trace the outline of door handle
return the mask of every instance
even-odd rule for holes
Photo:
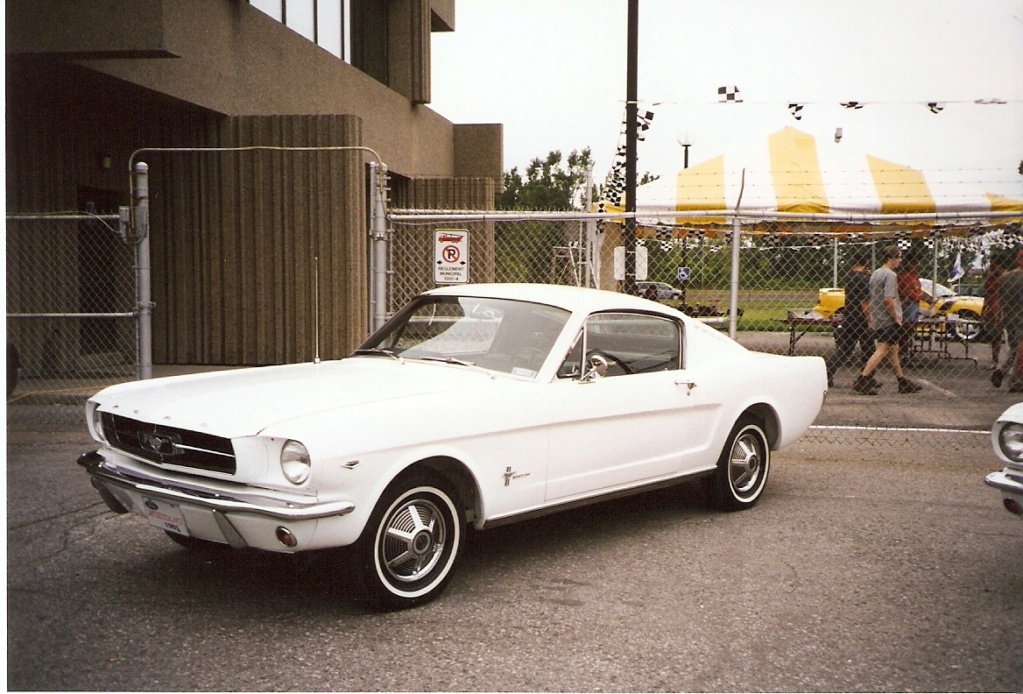
[[[674,381],[675,385],[682,386],[686,386],[687,388],[686,394],[689,395],[694,388],[698,385],[695,382],[678,379]]]

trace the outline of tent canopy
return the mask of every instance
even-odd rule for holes
[[[662,223],[672,220],[665,212],[710,211],[769,214],[774,213],[903,215],[907,214],[1013,212],[1023,212],[1023,201],[969,190],[969,184],[959,180],[943,180],[939,174],[926,175],[921,171],[874,156],[853,151],[841,144],[820,146],[813,136],[791,127],[786,127],[740,153],[720,155],[637,188],[637,213],[642,223],[644,214],[658,214]],[[720,224],[726,222],[724,217],[676,215],[676,224]]]

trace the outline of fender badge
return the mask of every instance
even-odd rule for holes
[[[509,466],[503,474],[504,482],[505,487],[509,486],[511,481],[516,480],[530,476],[530,473],[519,473],[513,472],[512,468]]]

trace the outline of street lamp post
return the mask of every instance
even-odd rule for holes
[[[626,125],[626,163],[625,180],[626,213],[636,213],[637,164],[638,112],[638,0],[628,0],[627,46]],[[625,258],[624,291],[629,294],[637,294],[636,275],[636,222],[634,216],[623,220]]]

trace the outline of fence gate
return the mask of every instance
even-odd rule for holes
[[[80,213],[22,214],[7,216],[6,262],[7,328],[7,413],[9,430],[66,426],[71,421],[82,421],[85,399],[105,386],[135,378],[138,366],[135,253],[135,242],[120,230],[119,217]]]

